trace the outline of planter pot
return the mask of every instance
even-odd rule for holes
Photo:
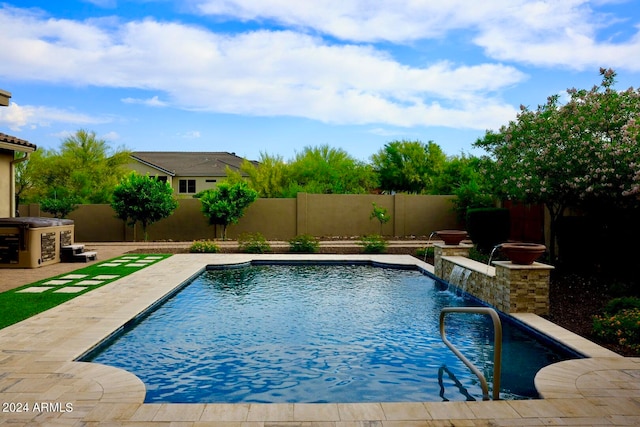
[[[437,236],[444,241],[445,245],[459,245],[461,241],[467,238],[467,232],[463,230],[440,230],[436,232]]]
[[[506,255],[513,264],[528,265],[532,264],[536,260],[546,251],[546,246],[541,244],[529,243],[504,243],[501,247],[502,252]]]

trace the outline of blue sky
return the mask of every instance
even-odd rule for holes
[[[436,142],[448,154],[483,154],[471,144],[488,129],[496,129],[514,119],[521,104],[534,108],[552,95],[571,87],[588,88],[600,82],[599,67],[614,68],[618,74],[618,90],[640,85],[640,8],[637,1],[611,0],[582,1],[485,0],[481,1],[377,0],[18,0],[0,3],[0,88],[12,93],[11,106],[0,109],[0,130],[45,148],[58,148],[61,140],[79,129],[91,130],[114,146],[139,151],[228,151],[255,160],[263,153],[291,159],[306,146],[330,145],[366,162],[389,141],[404,139]]]

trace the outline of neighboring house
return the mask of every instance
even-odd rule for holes
[[[37,146],[26,141],[0,132],[0,218],[14,217],[16,212],[15,187],[15,164],[27,159],[30,153],[36,150]],[[15,158],[14,152],[23,152],[26,154],[19,158]]]
[[[189,197],[197,193],[214,187],[226,178],[226,167],[238,172],[242,163],[245,159],[236,155],[235,153],[221,152],[145,152],[139,151],[130,153],[133,162],[129,164],[129,168],[143,174],[148,174],[170,183],[176,195]]]

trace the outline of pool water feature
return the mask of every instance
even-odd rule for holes
[[[483,399],[479,382],[440,340],[438,322],[440,309],[446,306],[478,305],[473,301],[458,297],[440,283],[419,271],[381,268],[364,265],[262,265],[205,272],[129,330],[85,359],[126,369],[139,377],[147,387],[146,402],[201,403],[230,403],[431,401]],[[543,366],[576,356],[544,344],[509,322],[504,322],[502,398],[529,398],[537,396],[533,383],[534,374]],[[493,353],[491,321],[480,315],[456,315],[447,319],[447,336],[485,374],[491,386]]]

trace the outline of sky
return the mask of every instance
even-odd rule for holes
[[[58,149],[62,140],[80,129],[92,131],[112,147],[138,151],[227,151],[256,161],[264,154],[290,160],[305,148],[326,145],[344,150],[355,158],[366,162],[392,140],[435,141],[447,155],[484,154],[472,144],[488,130],[495,130],[515,119],[521,104],[534,109],[549,97],[573,87],[588,89],[600,82],[599,68],[613,68],[617,73],[617,89],[640,86],[640,1],[636,0],[446,0],[17,0],[0,2],[0,88],[12,94],[10,106],[0,108],[0,131],[36,144],[39,148]]]

